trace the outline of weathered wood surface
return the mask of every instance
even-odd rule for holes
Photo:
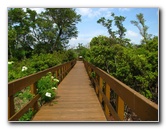
[[[50,103],[44,104],[41,108],[36,114],[33,119],[33,121],[61,121],[106,121],[106,118],[103,111],[95,92],[93,87],[92,86],[85,69],[82,61],[77,61],[76,65],[74,67],[59,85],[58,90],[58,92],[56,98]]]

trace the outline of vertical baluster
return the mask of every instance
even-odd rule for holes
[[[64,70],[63,65],[61,69],[62,81],[64,77]]]
[[[70,64],[69,63],[67,67],[69,68],[67,68],[69,73]]]
[[[66,75],[66,63],[64,66],[64,78]]]
[[[62,80],[62,66],[59,70],[60,74],[59,72],[60,78],[60,83]]]
[[[37,94],[36,83],[33,83],[30,87],[31,94],[37,95],[35,94]],[[38,106],[38,102],[36,101],[33,106],[32,109],[33,110],[38,111],[39,107]]]
[[[91,77],[92,70],[90,66],[89,67],[89,77]]]
[[[99,85],[98,77],[99,79],[98,74],[96,74],[96,76],[95,80],[97,84],[98,85]],[[98,95],[99,93],[98,86],[97,86],[95,85],[96,94]]]
[[[65,64],[63,67],[63,78],[65,78]]]
[[[106,82],[105,93],[106,97],[108,100],[109,102],[110,100],[110,87]],[[108,120],[110,116],[110,112],[108,107],[106,103],[104,105],[105,113],[107,120]]]
[[[116,102],[116,110],[120,119],[123,120],[124,120],[124,101],[118,96],[117,95]]]
[[[55,73],[57,80],[58,78],[58,71],[56,69]]]
[[[103,84],[103,80],[100,76],[99,81],[99,87],[102,92]],[[102,95],[99,91],[99,100],[101,104],[102,102]]]
[[[12,117],[15,113],[14,100],[14,96],[13,95],[9,97],[8,98],[8,118]]]

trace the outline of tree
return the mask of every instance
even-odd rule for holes
[[[115,16],[115,15],[113,12],[111,15],[114,19],[115,25],[118,29],[116,32],[116,34],[118,34],[120,39],[122,40],[123,39],[125,35],[126,29],[123,25],[122,23],[124,22],[126,18],[122,16]]]
[[[78,32],[77,29],[76,24],[81,21],[81,16],[76,14],[75,9],[69,8],[46,8],[45,14],[49,21],[51,21],[56,29],[55,37],[55,41],[51,44],[51,51],[58,50],[60,50],[68,43],[69,39],[74,38],[72,37],[77,37]]]
[[[115,33],[116,32],[112,30],[112,24],[113,20],[107,19],[107,20],[103,17],[102,17],[96,22],[101,24],[108,29],[108,33],[109,33],[111,38],[114,39],[116,38]]]
[[[32,49],[31,47],[33,42],[33,37],[31,33],[29,32],[31,32],[30,27],[31,29],[31,16],[30,18],[27,12],[26,12],[21,8],[12,8],[8,10],[8,38],[9,58],[12,58],[14,54],[14,56],[19,59],[26,58],[30,53],[31,55]]]
[[[118,35],[118,37],[120,40],[121,43],[122,38],[123,40],[125,35],[126,29],[123,25],[122,23],[124,22],[126,18],[122,16],[116,16],[113,12],[111,15],[113,18],[113,20],[107,19],[107,20],[103,17],[98,20],[98,21],[96,22],[101,24],[108,29],[108,33],[110,34],[110,38],[115,39],[117,39],[116,35]],[[116,27],[117,27],[118,30],[114,31],[113,32],[112,25],[113,21],[114,22]]]
[[[81,21],[81,16],[76,14],[75,9],[69,8],[47,8],[42,12],[38,14],[37,12],[28,8],[27,9],[17,8],[10,8],[8,11],[8,37],[9,41],[8,45],[9,51],[9,58],[16,58],[20,60],[23,59],[30,57],[31,55],[35,53],[39,55],[41,53],[52,53],[55,51],[64,50],[67,46],[69,39],[74,38],[72,37],[77,37],[78,32],[77,29],[76,24]]]
[[[112,42],[111,42],[110,38],[109,38],[105,36],[100,35],[97,37],[92,38],[92,40],[90,42],[90,47],[95,46],[110,46]]]
[[[36,26],[33,31],[33,34],[35,38],[37,43],[34,45],[34,49],[35,53],[39,54],[42,53],[48,53],[53,52],[52,50],[52,46],[56,39],[57,28],[56,27],[52,21],[46,16],[45,12],[40,13],[42,14],[38,14],[36,21]]]
[[[151,37],[150,33],[149,35],[147,31],[148,30],[148,26],[145,25],[146,20],[144,19],[144,15],[141,13],[136,15],[138,21],[136,21],[132,20],[131,23],[132,24],[133,24],[139,29],[140,33],[143,38],[142,42],[143,44],[147,42]]]
[[[82,56],[84,58],[86,58],[86,53],[88,50],[88,48],[84,46],[83,45],[82,43],[78,43],[78,45],[75,51],[76,51],[76,52],[79,58],[79,56]]]
[[[147,42],[148,43],[138,46],[140,47],[135,47],[135,45],[125,46],[124,46],[120,44],[114,44],[110,45],[105,43],[105,40],[101,40],[102,35],[98,37],[95,37],[91,40],[90,45],[90,49],[88,53],[88,58],[86,58],[89,62],[102,69],[106,71],[113,76],[140,93],[146,97],[157,103],[158,103],[158,37],[155,37]]]

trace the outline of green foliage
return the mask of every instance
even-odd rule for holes
[[[48,8],[44,9],[44,11],[38,14],[37,12],[28,8],[27,7],[25,11],[21,8],[12,8],[8,9],[8,51],[8,57],[11,61],[14,58],[21,60],[28,58],[35,54],[41,54],[52,53],[56,51],[60,51],[65,50],[70,39],[74,37],[74,38],[77,37],[78,32],[77,29],[76,24],[81,21],[81,16],[76,13],[75,9],[69,8]],[[46,67],[48,66],[43,66]]]
[[[34,115],[35,113],[36,112],[31,109],[29,109],[23,116],[19,118],[19,121],[30,121]]]
[[[120,44],[108,42],[106,45],[105,40],[98,40],[103,38],[101,37],[102,36],[93,38],[91,42],[90,41],[91,47],[89,51],[88,51],[86,60],[98,67],[106,71],[110,74],[126,84],[146,97],[158,103],[157,101],[158,77],[158,38],[156,37],[150,40],[145,44],[143,44],[138,47],[134,45],[131,44],[126,46]]]
[[[61,59],[62,57],[62,62],[67,62],[73,60],[77,58],[77,55],[74,50],[70,49],[67,51],[63,51],[62,55]]]
[[[142,42],[144,45],[147,41],[148,43],[148,39],[149,41],[152,35],[147,33],[149,27],[146,25],[145,24],[146,19],[145,21],[144,16],[142,13],[141,13],[136,15],[138,21],[136,21],[132,20],[131,23],[135,25],[139,30],[142,37],[143,37]]]
[[[117,37],[121,40],[120,41],[124,38],[125,34],[126,30],[127,31],[125,27],[123,26],[123,22],[124,22],[126,18],[122,16],[117,16],[113,13],[110,15],[114,18],[112,20],[108,19],[107,20],[103,17],[98,20],[98,21],[96,22],[101,24],[108,29],[108,33],[109,33],[112,39],[118,38],[116,37],[119,36]],[[114,23],[117,28],[117,30],[115,31],[113,31],[112,26],[112,25],[113,21]]]
[[[110,46],[111,45],[110,38],[109,38],[105,36],[100,35],[97,37],[92,38],[91,42],[90,43],[90,47],[95,46]]]
[[[55,94],[54,88],[57,88],[57,83],[58,85],[59,80],[55,79],[52,75],[53,74],[49,73],[48,74],[40,79],[37,84],[38,92],[41,96],[41,100],[43,104],[43,102],[48,102],[55,98],[56,92]]]
[[[75,51],[76,51],[77,57],[82,56],[84,59],[86,57],[86,53],[88,50],[89,49],[84,46],[83,45],[82,43],[78,43],[78,45]]]
[[[22,60],[23,61],[14,61],[14,63],[12,64],[8,64],[8,82],[9,82],[16,79],[21,78],[34,73],[41,71],[54,66],[57,65],[62,64],[62,63],[70,61],[76,58],[74,51],[70,50],[66,51],[60,52],[55,52],[52,54],[47,54],[33,55],[31,58]],[[28,69],[24,71],[22,71],[22,67],[24,67],[25,65]]]
[[[16,98],[16,96],[20,99],[24,101],[28,100],[28,101],[32,99],[33,97],[33,96],[29,91],[29,90],[24,91],[26,92],[18,92],[15,96]]]
[[[91,76],[90,74],[91,78],[96,78],[96,73],[95,72],[91,72]]]

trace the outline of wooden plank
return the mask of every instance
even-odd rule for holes
[[[110,116],[110,112],[108,106],[106,102],[104,102],[105,115],[106,115],[107,120],[108,120]],[[105,95],[108,100],[110,100],[110,87],[106,82]]]
[[[103,84],[103,80],[100,76],[99,81],[99,90],[102,91]],[[102,96],[100,92],[99,94],[99,100],[101,104],[102,102]]]
[[[8,98],[8,120],[13,114],[14,116],[15,111],[14,104],[14,96],[13,95],[9,97]]]
[[[31,94],[36,95],[37,95],[37,92],[36,83],[33,83],[30,87]],[[39,108],[37,100],[32,107],[33,112],[34,111],[38,111]]]
[[[94,89],[90,82],[89,78],[82,62],[83,61],[77,61],[77,63],[60,84],[59,83],[58,89],[58,93],[55,99],[50,103],[44,104],[34,117],[32,121],[55,121],[53,122],[60,121],[106,121],[106,118],[96,95],[94,91]]]
[[[117,95],[116,104],[116,110],[118,114],[118,115],[122,121],[123,119],[124,121],[124,101],[118,96]]]

